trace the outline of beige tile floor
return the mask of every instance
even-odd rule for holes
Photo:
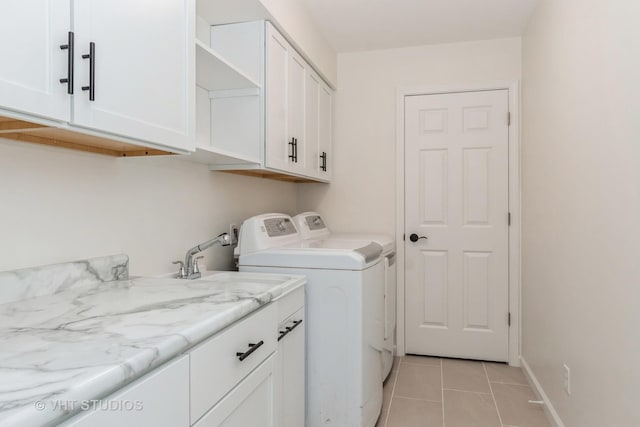
[[[404,356],[396,359],[392,371],[384,385],[384,396],[382,413],[375,427],[551,427],[541,407],[527,402],[536,398],[521,369],[508,366],[504,364],[417,356]]]

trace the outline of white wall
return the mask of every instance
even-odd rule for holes
[[[566,426],[587,427],[634,427],[640,424],[640,202],[640,32],[637,21],[640,11],[640,3],[629,0],[542,0],[523,38],[523,141],[522,160],[523,182],[523,354]],[[565,362],[571,368],[572,394],[568,397],[563,390],[562,366]]]
[[[247,217],[268,211],[282,211],[293,214],[296,209],[295,184],[209,171],[206,166],[172,158],[115,158],[0,139],[0,271],[118,253],[129,253],[131,272],[140,276],[178,271],[171,261],[183,258],[187,249],[228,230],[230,222],[238,224]],[[215,247],[204,252],[207,269],[228,269],[232,264],[232,248]]]
[[[333,181],[330,186],[315,184],[300,186],[298,190],[298,205],[301,210],[317,210],[326,217],[328,225],[336,231],[373,231],[393,234],[395,226],[395,178],[396,110],[396,91],[398,87],[412,87],[467,84],[520,79],[521,43],[519,38],[508,39],[436,45],[338,55],[338,73],[339,87],[335,95],[334,109]]]

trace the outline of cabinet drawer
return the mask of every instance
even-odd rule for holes
[[[271,356],[254,371],[197,422],[194,427],[282,427],[274,423],[274,412],[273,403],[275,399],[274,392],[274,360],[275,356]],[[304,426],[302,422],[298,427]]]
[[[124,427],[152,426],[165,427],[187,427],[189,423],[189,386],[188,382],[189,362],[187,355],[155,370],[117,392],[103,399],[96,405],[96,409],[77,416],[60,425],[66,427],[109,427],[113,426]]]
[[[190,352],[191,404],[191,423],[193,424],[211,408],[230,390],[271,354],[277,348],[277,309],[275,304],[270,304],[200,345]],[[241,361],[237,353],[245,353],[252,348],[248,344],[256,344],[264,342]]]
[[[304,306],[305,302],[305,289],[303,285],[297,289],[286,295],[277,300],[278,310],[278,325],[280,325],[283,321],[289,317],[294,313]]]

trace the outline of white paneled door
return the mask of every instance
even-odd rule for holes
[[[406,353],[500,361],[508,360],[508,90],[485,91],[411,96],[405,97],[405,318]]]

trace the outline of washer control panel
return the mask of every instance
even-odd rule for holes
[[[279,237],[293,234],[298,233],[291,219],[287,217],[282,217],[280,218],[268,218],[264,220],[264,229],[267,233],[269,237]]]
[[[254,216],[244,221],[240,230],[240,236],[238,242],[238,255],[241,257],[245,254],[280,246],[294,244],[302,241],[302,237],[299,233],[296,224],[290,216],[280,213],[270,213]]]
[[[295,216],[293,219],[294,224],[304,239],[325,239],[329,237],[331,233],[321,215],[316,212],[305,212]]]
[[[310,215],[305,218],[309,230],[315,230],[322,229],[326,228],[326,227],[320,215]]]

